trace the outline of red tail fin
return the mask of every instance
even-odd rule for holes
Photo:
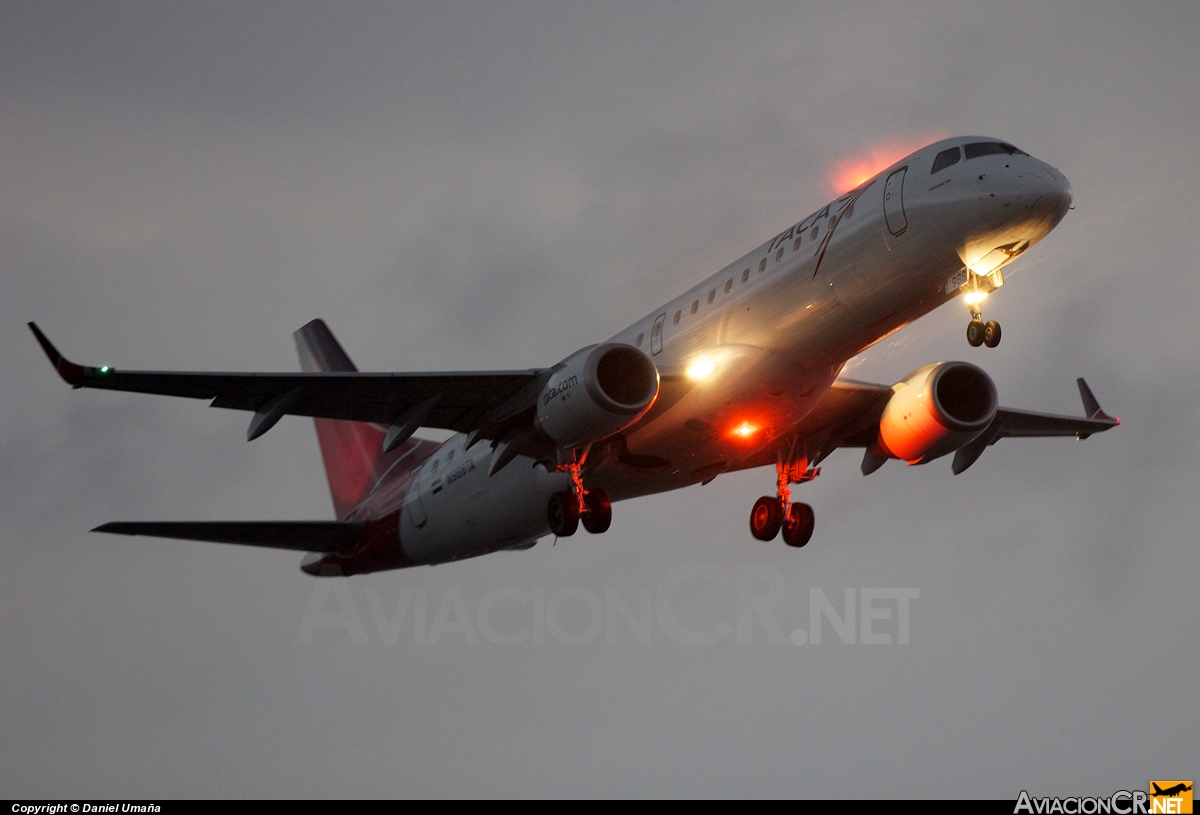
[[[372,425],[359,422],[316,418],[314,420],[337,518],[343,518],[364,500],[389,467],[416,443],[413,439],[387,454],[381,453],[385,432]],[[353,372],[358,370],[321,319],[310,322],[294,333],[302,370],[306,372],[336,371]]]

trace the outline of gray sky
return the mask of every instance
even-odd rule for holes
[[[1199,280],[1195,270],[1200,9],[1195,3],[649,4],[35,4],[0,6],[0,547],[0,787],[16,796],[818,795],[823,796],[1101,794],[1195,774],[1198,555]],[[1059,167],[1074,184],[1076,211],[1018,264],[985,312],[1005,325],[1000,349],[969,349],[963,308],[948,305],[855,361],[854,376],[890,382],[933,359],[969,359],[987,367],[1006,405],[1078,413],[1074,377],[1084,375],[1121,428],[1090,440],[1004,441],[958,478],[945,460],[912,469],[893,463],[863,480],[853,451],[837,452],[802,496],[816,507],[817,535],[803,552],[751,540],[746,522],[753,499],[774,489],[770,470],[723,476],[707,486],[616,505],[612,531],[451,565],[352,578],[336,593],[299,572],[296,554],[86,534],[104,520],[331,517],[312,423],[290,418],[252,446],[244,443],[245,416],[182,400],[68,390],[52,373],[23,323],[35,318],[70,357],[129,368],[295,369],[291,331],[323,316],[362,369],[393,370],[543,366],[608,335],[828,200],[840,161],[972,132],[1004,138]],[[844,589],[913,588],[909,645],[844,644],[826,623],[822,644],[777,643],[755,618],[749,636],[689,648],[656,616],[646,645],[623,623],[590,639],[588,600],[670,595],[675,622],[692,630],[738,626],[738,578],[783,590],[773,611],[785,632],[808,628],[812,589],[841,606]],[[489,619],[504,634],[529,626],[534,606],[557,616],[545,642],[500,646],[479,632],[478,604],[500,590],[535,598],[497,602]],[[312,609],[334,615],[350,628],[313,627]],[[471,631],[449,632],[461,597]],[[412,619],[423,596],[425,628]]]

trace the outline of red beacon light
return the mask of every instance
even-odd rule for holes
[[[748,421],[743,421],[732,429],[731,433],[735,438],[744,439],[748,439],[757,433],[760,428]]]

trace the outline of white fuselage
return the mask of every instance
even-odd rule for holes
[[[695,376],[695,385],[665,410],[654,411],[621,437],[624,457],[602,450],[587,475],[588,488],[601,487],[615,500],[684,487],[756,463],[754,454],[776,443],[826,395],[846,359],[958,295],[965,270],[986,274],[1040,240],[1060,221],[1071,203],[1071,188],[1065,177],[1043,162],[1022,153],[980,155],[932,172],[935,156],[960,145],[996,140],[958,137],[933,144],[909,156],[805,218],[612,337],[611,342],[632,344],[648,352],[663,378]],[[490,447],[483,443],[464,451],[465,437],[457,436],[444,443],[402,486],[407,492],[400,525],[401,546],[411,563],[432,563],[526,545],[548,533],[546,503],[552,493],[569,488],[569,479],[521,457],[489,478]]]

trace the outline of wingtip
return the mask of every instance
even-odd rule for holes
[[[1109,415],[1103,411],[1093,393],[1083,377],[1078,377],[1077,384],[1086,414],[1089,419],[1097,419],[1105,421],[1110,421],[1118,425],[1120,424],[1120,419]]]
[[[29,321],[28,325],[43,350],[62,379],[73,386],[78,386],[84,377],[85,368],[66,359],[39,328],[35,322]]]

